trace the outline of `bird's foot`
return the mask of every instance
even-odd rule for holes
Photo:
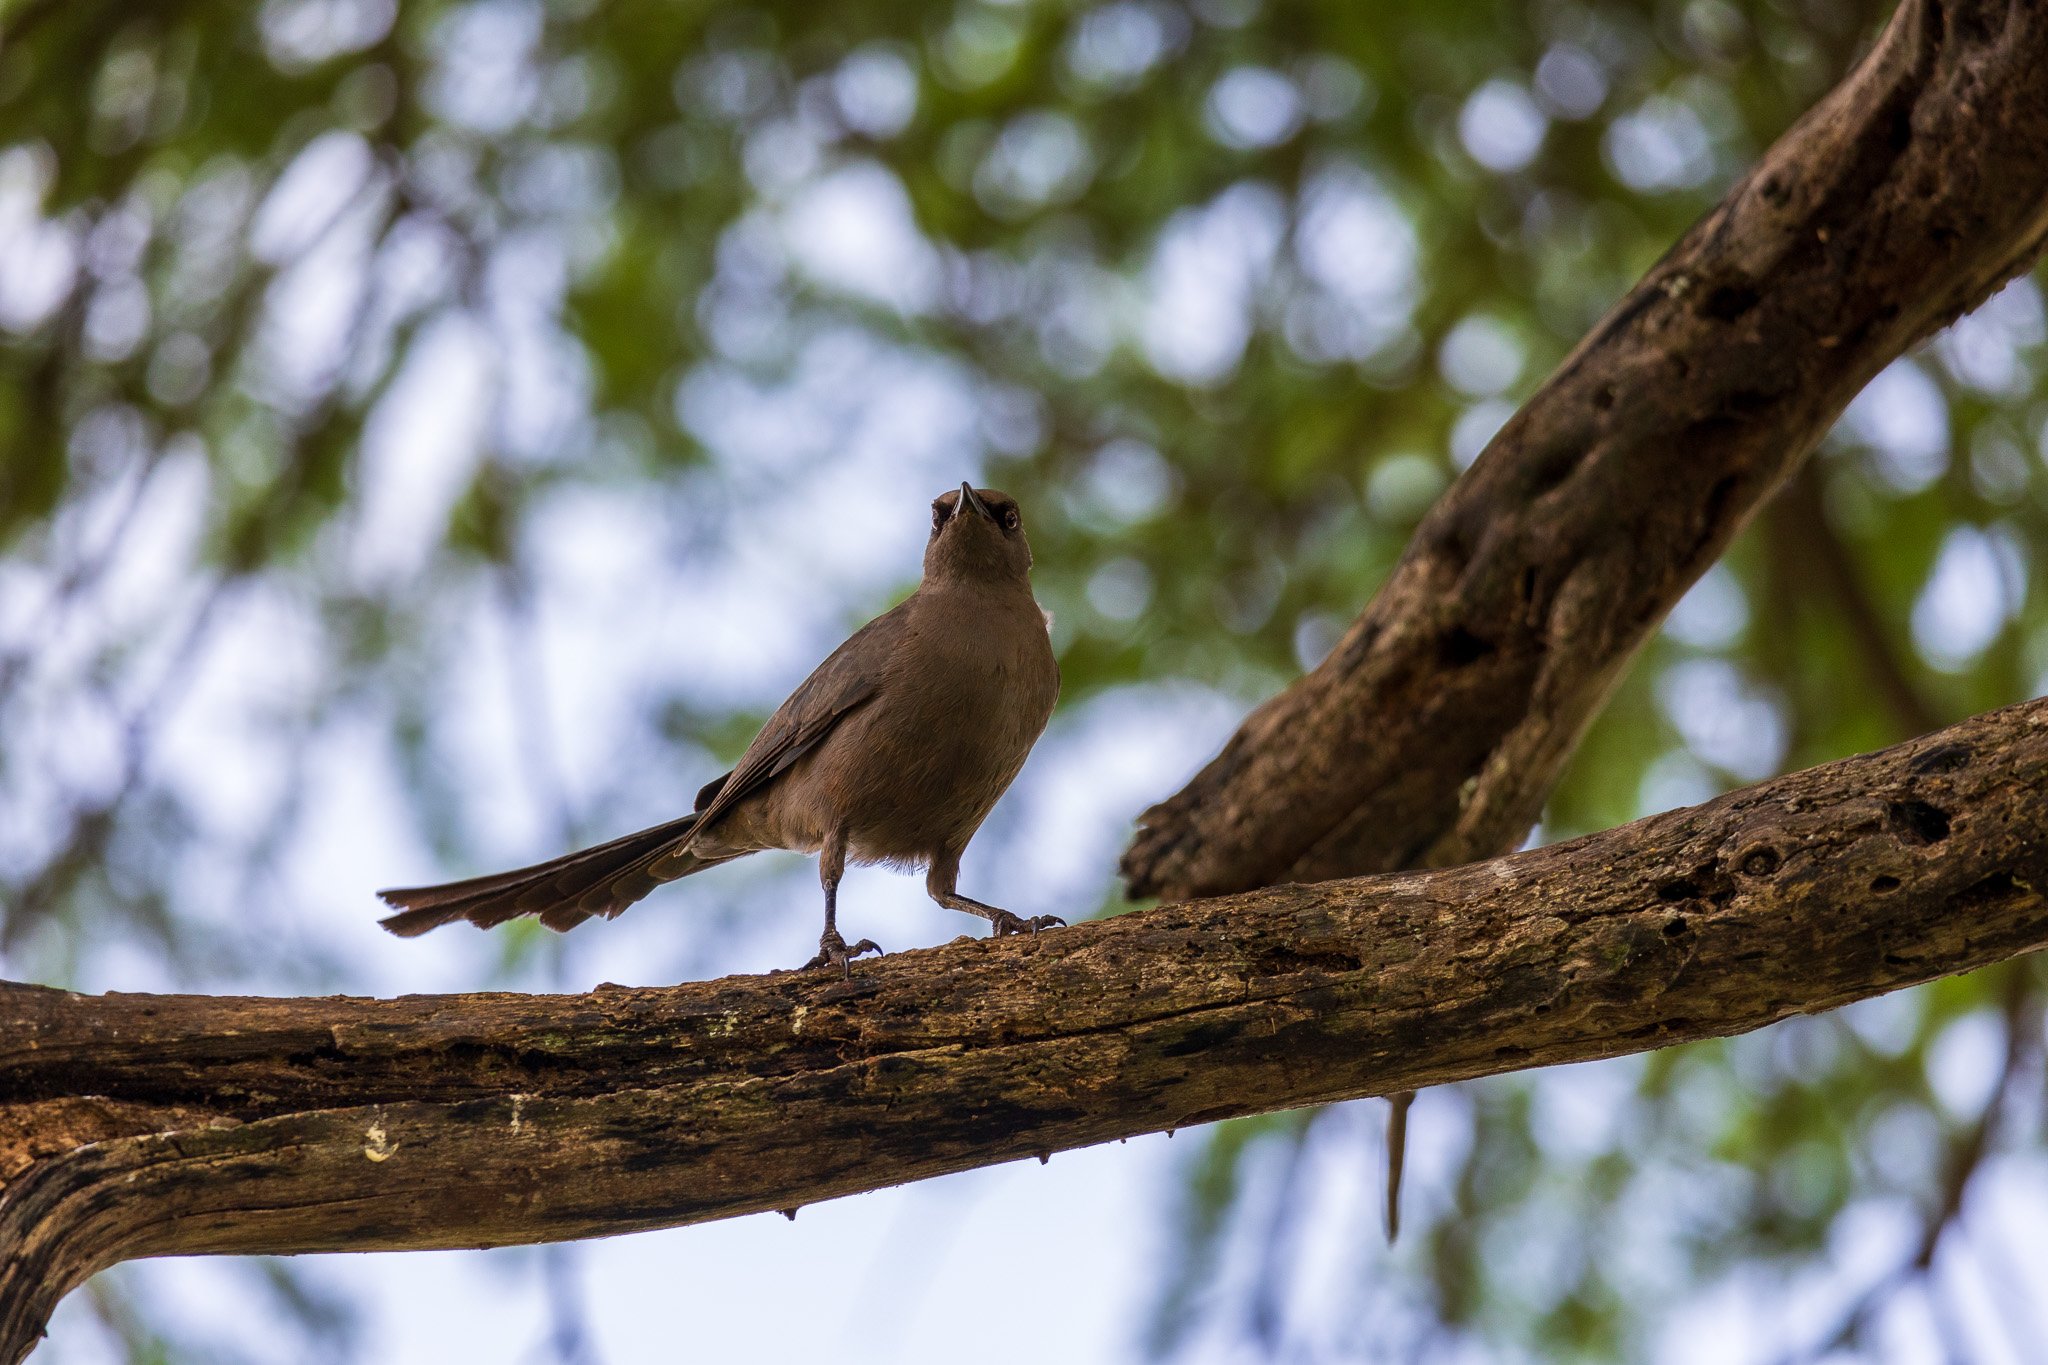
[[[832,965],[841,970],[843,979],[850,980],[850,964],[853,959],[870,952],[880,955],[882,951],[873,940],[864,938],[850,947],[835,930],[827,930],[819,940],[819,952],[799,970],[809,970]]]
[[[991,907],[992,912],[989,916],[992,927],[992,936],[997,938],[1020,933],[1036,934],[1043,928],[1067,925],[1064,919],[1055,915],[1044,915],[1023,917],[1002,909]]]

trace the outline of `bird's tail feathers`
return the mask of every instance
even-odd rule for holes
[[[613,917],[660,885],[727,859],[695,857],[686,848],[699,818],[694,814],[526,868],[432,886],[382,890],[379,898],[400,911],[379,921],[388,931],[403,937],[417,936],[442,925],[464,920],[486,929],[520,916],[535,915],[549,928],[562,932],[594,916]]]

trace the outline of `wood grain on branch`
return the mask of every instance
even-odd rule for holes
[[[553,998],[498,994],[368,1000],[76,994],[0,985],[0,1361],[25,1355],[59,1296],[117,1260],[157,1255],[468,1247],[586,1237],[774,1210],[955,1171],[1184,1125],[1726,1035],[2013,956],[2048,942],[2048,699],[1977,718],[1900,748],[1811,770],[1581,840],[1453,869],[1276,888],[1159,908],[1025,938],[968,941],[862,964],[851,982],[812,972]]]
[[[1639,645],[1877,371],[2031,265],[2048,234],[2048,7],[2029,0],[1906,0],[1857,70],[1791,130],[1587,337],[1427,516],[1389,580],[1321,666],[1253,712],[1220,754],[1179,793],[1149,811],[1121,866],[1132,896],[1205,897],[1265,885],[1467,861],[1515,847],[1533,824],[1580,734]]]

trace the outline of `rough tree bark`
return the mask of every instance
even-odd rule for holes
[[[1979,302],[2037,258],[2048,230],[2048,7],[2029,0],[1906,0],[1857,70],[1791,130],[1591,333],[1430,512],[1389,580],[1321,666],[1255,710],[1221,753],[1179,793],[1147,812],[1121,866],[1132,896],[1205,897],[1273,884],[1468,861],[1516,847],[1535,821],[1577,739],[1635,650],[1878,369]]]
[[[1722,1036],[2005,958],[2048,943],[2048,699],[1980,717],[1900,748],[1811,770],[1578,841],[1448,870],[1284,887],[1158,908],[1029,938],[968,941],[866,963],[851,982],[813,972],[557,998],[510,995],[309,1000],[78,994],[11,984],[0,993],[0,1361],[24,1356],[58,1298],[101,1267],[142,1255],[488,1246],[616,1233],[794,1206],[937,1174],[1205,1121]]]
[[[898,955],[848,983],[793,976],[580,996],[284,1001],[78,995],[0,986],[0,1362],[24,1355],[58,1297],[102,1265],[147,1255],[484,1245],[619,1232],[775,1208],[1132,1133],[1728,1034],[2048,944],[2048,703],[2031,703],[1898,750],[1813,771],[1561,847],[1430,874],[1256,890],[1018,940]],[[1149,818],[1124,867],[1134,893],[1188,895],[1478,857],[1520,840],[1578,735],[1635,647],[1874,372],[2033,261],[2048,225],[2048,11],[2025,0],[1906,0],[1874,50],[1588,338],[1429,517],[1389,583],[1322,668],[1258,711],[1214,764]]]

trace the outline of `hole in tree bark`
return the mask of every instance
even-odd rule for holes
[[[1944,840],[1950,833],[1950,819],[1944,811],[1924,801],[1910,800],[1888,803],[1886,808],[1887,820],[1893,830],[1904,842],[1921,845],[1930,845]]]
[[[1881,894],[1890,892],[1899,888],[1901,884],[1900,878],[1885,874],[1876,877],[1871,881],[1869,889],[1873,892]]]
[[[1758,291],[1746,285],[1724,284],[1712,290],[1703,301],[1701,311],[1705,316],[1722,321],[1735,321],[1751,309],[1761,300]]]
[[[1657,888],[1657,894],[1662,901],[1675,902],[1699,898],[1702,893],[1700,886],[1691,880],[1681,878],[1661,883]]]
[[[1744,874],[1754,877],[1767,877],[1776,872],[1781,864],[1781,857],[1775,849],[1766,847],[1752,850],[1743,857],[1740,868]]]
[[[1689,926],[1687,920],[1683,915],[1673,915],[1664,925],[1662,931],[1666,937],[1677,937],[1687,933]]]
[[[1544,453],[1528,474],[1527,496],[1532,499],[1543,495],[1565,482],[1579,463],[1583,452],[1575,447],[1559,446]]]
[[[1460,626],[1454,626],[1445,634],[1441,646],[1441,657],[1446,664],[1453,666],[1464,666],[1490,654],[1495,648],[1493,643]]]

